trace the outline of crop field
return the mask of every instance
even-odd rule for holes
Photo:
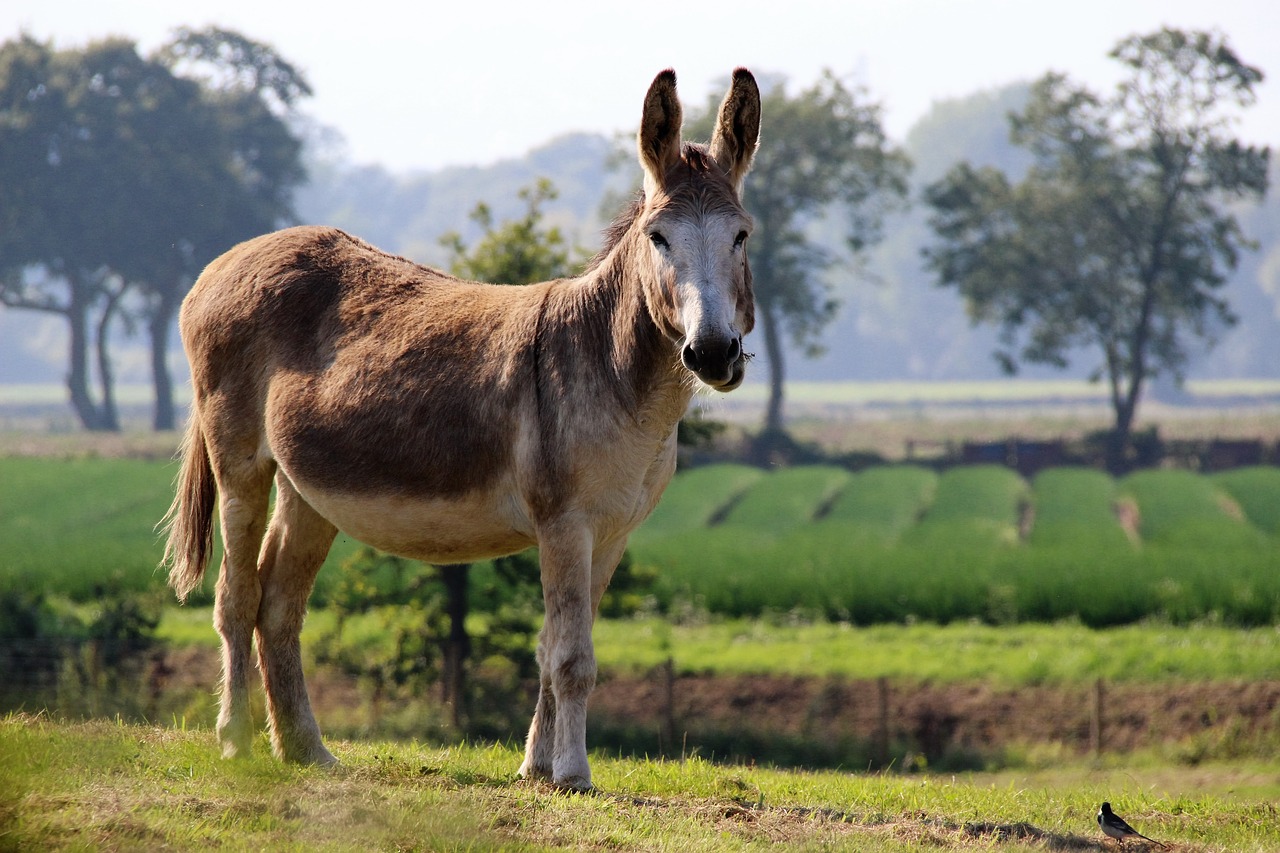
[[[1173,470],[1141,471],[1117,480],[1097,470],[1047,469],[1030,483],[1008,469],[984,465],[953,468],[940,475],[912,466],[887,466],[852,475],[838,468],[790,469],[742,481],[739,470],[710,467],[677,477],[651,519],[632,538],[636,560],[659,567],[659,600],[667,608],[691,599],[713,612],[742,617],[796,609],[856,623],[975,619],[996,623],[1076,618],[1092,626],[1125,624],[1150,617],[1182,622],[1213,618],[1240,625],[1273,624],[1280,615],[1280,550],[1276,537],[1280,516],[1280,469],[1257,467],[1209,475]],[[776,513],[759,510],[774,501]],[[708,519],[698,527],[690,518]]]
[[[85,458],[63,459],[0,457],[0,589],[15,586],[54,593],[80,602],[94,598],[103,590],[139,591],[163,587],[164,579],[157,569],[164,547],[156,527],[172,501],[172,480],[177,471],[176,463],[129,459]],[[359,547],[354,541],[340,536],[326,565],[337,565]],[[216,577],[218,555],[214,556],[208,577]],[[326,579],[334,572],[321,572]]]
[[[830,466],[806,466],[768,472],[739,465],[715,465],[678,474],[653,515],[631,540],[636,562],[658,569],[654,603],[662,610],[703,609],[730,617],[793,612],[857,623],[976,620],[996,624],[1077,619],[1090,626],[1120,625],[1153,617],[1179,623],[1208,619],[1246,626],[1276,624],[1280,612],[1280,468],[1255,467],[1208,475],[1174,470],[1144,470],[1118,480],[1093,469],[1048,469],[1029,482],[1008,469],[982,465],[952,468],[941,474],[913,466],[883,466],[856,473]],[[156,569],[163,546],[154,528],[168,507],[174,464],[139,460],[0,458],[0,584],[42,589],[83,602],[105,589],[146,590],[163,586]],[[347,559],[359,544],[340,535],[327,566]],[[336,572],[326,568],[319,574],[317,603],[322,603]]]

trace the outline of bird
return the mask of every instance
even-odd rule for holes
[[[1097,815],[1097,821],[1101,829],[1106,835],[1119,841],[1123,845],[1127,839],[1138,838],[1168,850],[1167,845],[1143,835],[1135,830],[1122,818],[1113,813],[1110,802],[1103,802]]]

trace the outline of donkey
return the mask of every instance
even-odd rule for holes
[[[518,288],[467,282],[388,254],[334,228],[296,227],[255,238],[231,249],[207,266],[182,305],[179,328],[191,366],[193,401],[173,503],[165,520],[170,584],[182,601],[200,582],[212,549],[212,516],[217,506],[225,552],[216,586],[214,624],[222,640],[222,690],[217,732],[225,758],[248,754],[253,734],[249,708],[251,652],[255,637],[274,753],[284,760],[326,765],[337,761],[322,742],[303,679],[299,635],[313,581],[338,531],[387,552],[435,564],[474,561],[538,546],[546,616],[538,647],[540,689],[519,774],[577,791],[592,788],[585,740],[587,699],[597,677],[591,630],[600,600],[633,529],[649,514],[674,472],[677,424],[698,386],[730,392],[745,378],[744,336],[754,325],[754,303],[745,245],[753,224],[739,200],[759,134],[760,95],[752,74],[737,68],[708,146],[681,143],[681,112],[673,70],[658,73],[646,95],[637,142],[644,189],[609,230],[605,247],[581,276]]]

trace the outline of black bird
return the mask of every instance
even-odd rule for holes
[[[1127,839],[1136,838],[1155,844],[1162,848],[1168,849],[1167,845],[1143,835],[1132,828],[1124,819],[1113,813],[1109,802],[1103,802],[1097,815],[1097,821],[1101,829],[1107,836],[1119,840],[1122,846]]]

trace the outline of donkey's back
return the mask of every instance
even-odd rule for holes
[[[236,247],[209,267],[184,305],[180,325],[192,366],[195,403],[218,480],[258,482],[273,466],[325,518],[352,536],[387,551],[433,562],[451,562],[510,553],[533,544],[534,531],[519,499],[521,429],[535,429],[525,416],[531,413],[534,330],[545,287],[511,288],[466,282],[382,252],[336,229],[299,227],[260,237]]]

